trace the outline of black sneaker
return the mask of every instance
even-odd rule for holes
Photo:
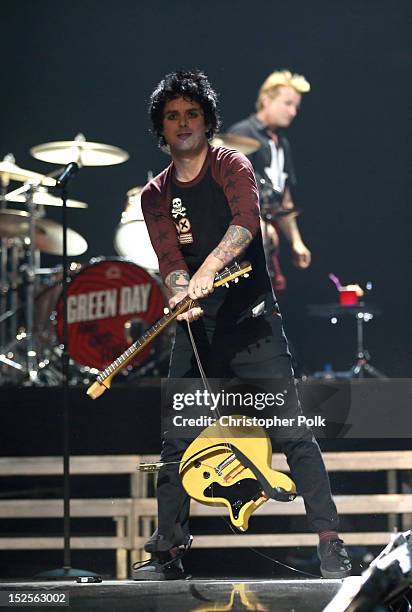
[[[161,552],[157,551],[152,553],[152,557],[149,561],[144,563],[140,562],[136,562],[132,567],[132,579],[135,580],[185,580],[191,577],[190,575],[185,573],[181,559],[190,548],[194,537],[188,535],[183,546],[173,547],[169,551]]]
[[[174,558],[170,556],[170,560],[161,560],[157,557],[154,557],[146,563],[142,564],[138,562],[133,565],[132,570],[132,579],[137,581],[144,580],[158,581],[186,579],[189,577],[184,570],[181,558]]]
[[[342,540],[334,537],[333,539],[321,540],[318,545],[318,555],[321,563],[320,567],[322,576],[325,578],[334,579],[340,579],[350,576],[352,567],[350,559]]]

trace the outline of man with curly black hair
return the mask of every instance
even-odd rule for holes
[[[141,194],[142,209],[152,243],[158,257],[160,273],[170,296],[171,308],[188,295],[199,302],[179,317],[169,370],[170,379],[199,379],[199,369],[195,358],[189,330],[193,336],[201,363],[208,378],[251,380],[280,378],[292,380],[293,370],[280,315],[267,273],[260,229],[258,194],[254,173],[250,162],[243,154],[221,147],[211,147],[208,141],[218,127],[217,97],[206,76],[198,70],[171,73],[162,80],[152,94],[149,108],[153,129],[160,146],[167,147],[173,162],[145,186]],[[337,533],[338,517],[319,448],[309,428],[290,428],[287,436],[274,437],[286,454],[297,489],[304,499],[310,528],[320,534],[320,552],[322,573],[328,577],[344,577],[350,573],[350,561]],[[179,477],[179,462],[189,442],[169,435],[165,430],[161,456],[162,466],[158,480],[158,528],[144,547],[153,557],[145,565],[135,564],[132,575],[134,580],[159,580],[185,577],[181,559],[191,541],[189,529],[189,500]],[[251,261],[253,272],[248,280],[225,288],[213,288],[215,275],[236,258]],[[295,390],[288,398],[288,417],[296,417],[302,413]]]

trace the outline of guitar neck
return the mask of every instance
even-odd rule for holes
[[[188,295],[176,305],[174,309],[166,314],[152,326],[135,342],[113,362],[98,374],[96,381],[87,389],[87,394],[94,400],[104,393],[105,390],[110,388],[112,379],[144,349],[179,315],[189,308],[193,300]],[[251,265],[247,262],[243,262],[240,266],[236,264],[230,268],[226,268],[216,279],[214,283],[214,289],[232,281],[237,282],[239,276],[246,276],[251,269]]]
[[[152,342],[154,338],[160,334],[177,316],[185,311],[193,300],[188,295],[180,301],[172,311],[170,311],[154,324],[136,341],[114,361],[102,371],[98,375],[95,381],[87,391],[88,395],[95,399],[101,395],[105,389],[110,388],[112,379],[138,355],[143,350]]]

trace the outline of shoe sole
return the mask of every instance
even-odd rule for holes
[[[351,574],[351,570],[346,570],[335,572],[324,570],[321,566],[320,570],[323,578],[332,579],[343,579],[349,577]]]
[[[177,577],[171,576],[162,576],[156,575],[158,576],[145,576],[143,579],[140,575],[138,579],[133,577],[131,578],[136,582],[164,582],[168,580],[188,580],[193,576],[187,575],[189,576],[175,576]]]
[[[145,572],[145,576],[142,573],[135,577],[132,573],[132,581],[154,581],[187,580],[193,576],[189,574],[175,575],[169,576],[161,574],[154,572]]]

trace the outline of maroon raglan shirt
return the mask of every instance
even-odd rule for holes
[[[142,209],[152,243],[158,257],[160,273],[164,280],[171,271],[184,269],[193,275],[213,249],[218,245],[230,225],[239,225],[249,230],[254,238],[241,259],[251,261],[253,268],[253,272],[246,286],[248,295],[257,299],[270,290],[270,283],[267,274],[260,229],[258,193],[253,169],[248,159],[241,153],[221,147],[210,147],[200,174],[191,182],[181,182],[176,179],[172,163],[146,185],[141,194]]]

